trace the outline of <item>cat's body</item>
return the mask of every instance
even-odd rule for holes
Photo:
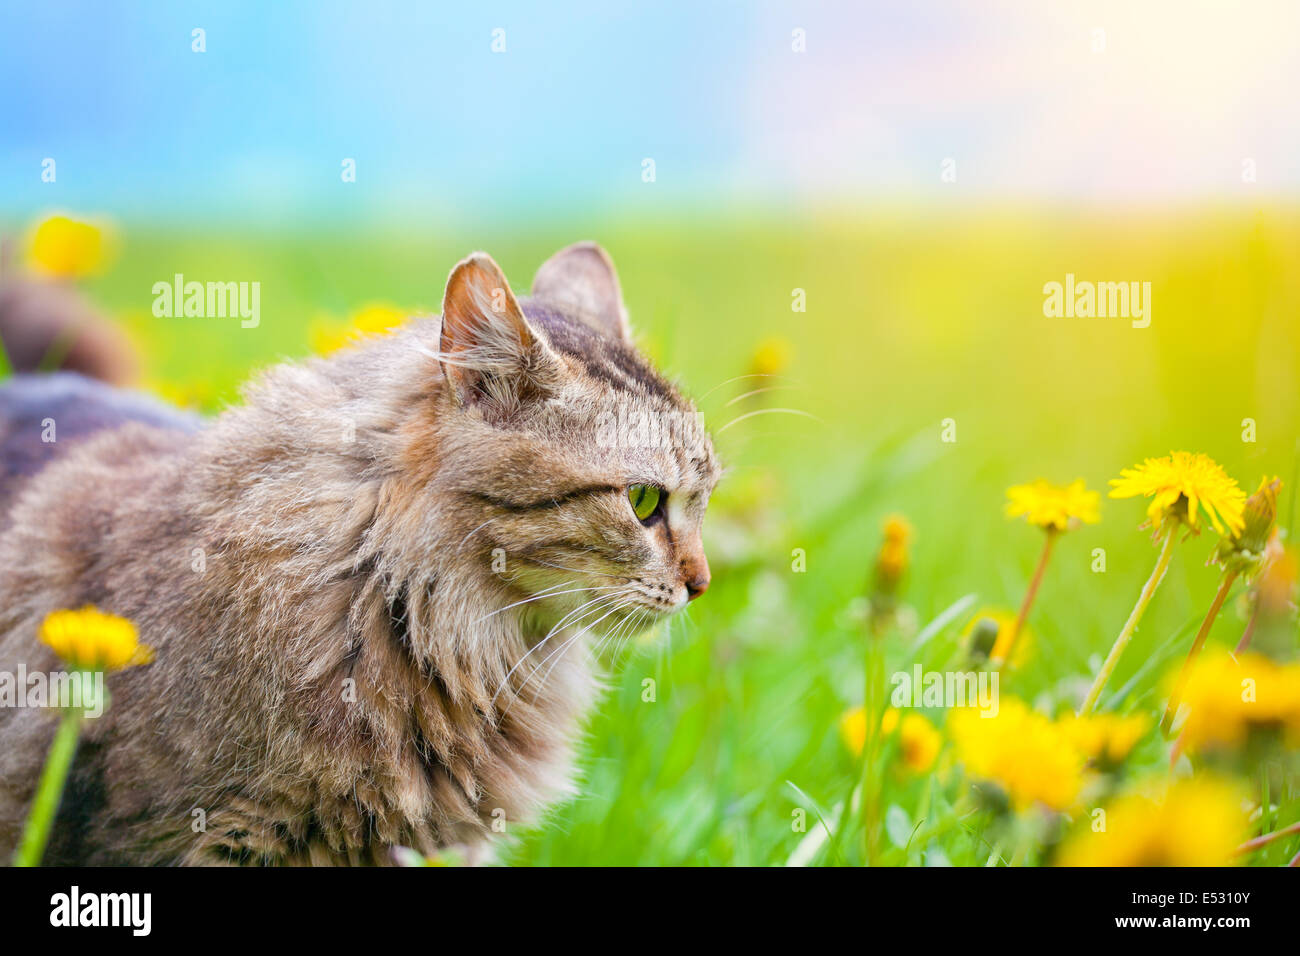
[[[135,621],[156,662],[110,676],[111,706],[87,727],[46,860],[55,863],[385,863],[392,847],[480,846],[494,823],[528,819],[568,788],[575,732],[597,691],[586,628],[599,639],[674,610],[708,584],[698,526],[718,469],[702,430],[663,448],[596,441],[595,420],[623,403],[690,423],[690,407],[631,347],[612,270],[601,250],[585,244],[559,254],[539,272],[533,300],[518,304],[490,258],[471,256],[449,279],[442,318],[423,320],[328,359],[275,368],[235,407],[204,428],[187,432],[183,422],[133,422],[80,439],[30,478],[0,471],[0,670],[55,670],[59,664],[35,638],[42,617],[54,609],[92,604]],[[54,720],[39,711],[0,708],[0,855],[13,848],[53,731]],[[629,508],[626,487],[639,481],[665,489],[662,512],[643,523]]]

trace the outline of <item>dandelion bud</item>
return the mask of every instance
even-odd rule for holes
[[[999,622],[989,617],[981,617],[975,623],[970,632],[969,652],[973,660],[982,660],[988,658],[997,640],[1001,628]]]
[[[1241,529],[1221,538],[1210,560],[1233,572],[1250,575],[1257,573],[1263,565],[1266,549],[1272,533],[1277,511],[1277,495],[1282,483],[1278,478],[1270,479],[1266,478],[1261,481],[1259,489],[1246,500],[1243,508]]]
[[[885,520],[882,530],[883,539],[875,561],[870,596],[870,617],[873,630],[879,632],[893,619],[896,609],[896,597],[904,574],[909,564],[908,546],[912,533],[911,525],[901,516],[893,515]]]

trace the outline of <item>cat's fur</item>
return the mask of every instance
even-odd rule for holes
[[[539,271],[531,300],[517,301],[494,261],[479,253],[458,264],[447,284],[442,314],[325,359],[276,367],[247,392],[247,400],[199,430],[136,420],[80,438],[32,477],[0,471],[0,670],[58,668],[36,635],[44,614],[89,603],[134,620],[157,661],[109,676],[112,703],[103,717],[87,723],[46,862],[355,864],[389,862],[391,847],[482,846],[496,821],[526,820],[567,790],[577,724],[598,690],[587,634],[620,636],[681,605],[708,585],[699,524],[719,471],[710,444],[688,404],[633,348],[613,266],[600,248],[584,243],[557,254]],[[10,856],[55,726],[48,712],[0,708],[0,858]],[[666,448],[597,440],[594,424],[606,412],[629,408],[682,426]],[[644,526],[633,513],[624,489],[635,482],[667,488],[666,508]],[[24,438],[11,427],[0,448],[8,457]],[[17,406],[0,398],[0,417]]]

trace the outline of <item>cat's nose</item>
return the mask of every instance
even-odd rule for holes
[[[693,600],[702,594],[707,590],[711,579],[707,561],[702,552],[683,564],[681,571],[683,582],[687,590],[688,600]]]

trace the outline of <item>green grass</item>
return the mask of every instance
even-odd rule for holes
[[[1251,491],[1264,472],[1287,480],[1280,521],[1293,528],[1300,349],[1300,228],[1290,212],[1175,211],[1110,218],[1058,211],[1050,216],[939,215],[771,220],[585,222],[527,231],[497,227],[449,235],[210,236],[166,234],[125,228],[122,260],[87,291],[125,322],[149,354],[151,375],[212,407],[231,399],[250,369],[307,353],[311,318],[380,300],[435,313],[449,267],[475,247],[490,250],[520,290],[553,249],[582,237],[601,240],[617,262],[634,325],[647,349],[693,393],[716,431],[750,405],[736,404],[756,344],[772,335],[788,340],[793,358],[767,403],[817,416],[760,415],[720,432],[717,445],[729,469],[705,528],[715,577],[710,593],[654,641],[637,643],[614,664],[611,692],[591,720],[582,756],[581,794],[521,837],[509,859],[518,864],[781,864],[803,837],[792,830],[792,810],[832,807],[845,798],[857,772],[835,729],[844,708],[861,703],[865,635],[847,610],[866,585],[883,517],[900,511],[917,529],[904,596],[922,627],[969,594],[974,606],[1017,607],[1038,555],[1040,534],[1001,515],[1006,486],[1040,476],[1060,481],[1081,477],[1098,490],[1124,466],[1178,448],[1209,453]],[[1002,690],[1051,705],[1089,679],[1117,633],[1155,559],[1138,501],[1105,501],[1102,524],[1070,533],[1060,542],[1034,611],[1032,657]],[[1123,707],[1157,708],[1156,680],[1181,656],[1213,593],[1218,573],[1204,565],[1215,535],[1185,542],[1102,701],[1124,688]],[[149,287],[179,271],[191,278],[262,282],[262,326],[243,331],[236,320],[153,318]],[[1153,326],[1135,330],[1123,319],[1046,319],[1041,286],[1068,273],[1084,278],[1153,283]],[[907,778],[889,770],[882,784],[893,830],[932,826],[961,789],[953,778]],[[956,827],[893,854],[894,862],[984,863],[993,849],[976,833]],[[937,632],[919,654],[930,667],[948,660],[968,612]],[[885,673],[909,667],[918,652],[896,633],[884,639]],[[1234,643],[1244,624],[1231,601],[1211,634],[1212,643]],[[1138,770],[1164,767],[1164,748],[1149,740],[1135,758]],[[1274,812],[1284,824],[1300,817],[1293,793]],[[1298,848],[1294,838],[1260,856],[1276,864]],[[790,311],[794,288],[807,290],[807,313]],[[956,421],[957,441],[941,442],[942,420]],[[1257,442],[1241,440],[1245,418],[1256,420]],[[1106,551],[1106,573],[1090,570],[1096,548]],[[806,572],[792,571],[792,550],[805,550]],[[655,701],[642,700],[645,680],[655,681]]]

